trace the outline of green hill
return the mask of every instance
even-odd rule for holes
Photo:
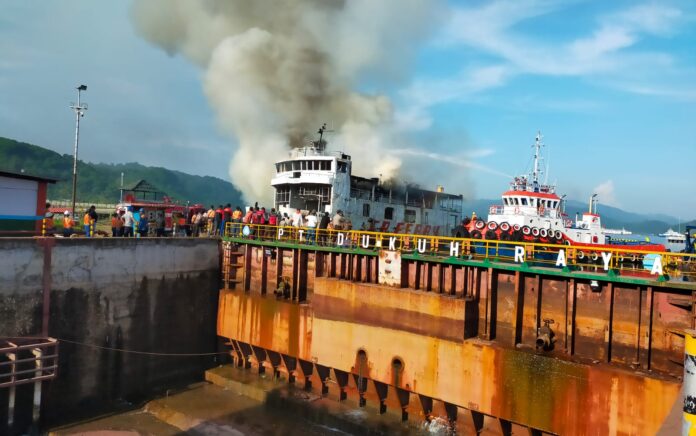
[[[137,163],[115,164],[97,164],[78,161],[78,185],[77,198],[81,202],[115,203],[119,201],[121,172],[124,172],[124,186],[129,188],[143,178],[173,199],[182,202],[210,204],[230,203],[234,205],[243,205],[241,193],[229,182],[211,176],[197,176],[158,167],[147,167]],[[52,199],[70,199],[72,190],[72,170],[73,160],[71,155],[63,155],[38,146],[0,137],[0,170],[19,172],[23,170],[29,174],[58,179],[56,185],[49,185],[48,197]]]

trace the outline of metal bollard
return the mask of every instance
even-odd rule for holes
[[[696,435],[696,330],[689,329],[685,331],[685,347],[684,368],[683,391],[684,399],[682,429],[682,435]]]

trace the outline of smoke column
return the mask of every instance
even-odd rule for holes
[[[229,169],[232,182],[243,191],[247,201],[271,201],[270,179],[274,169],[273,162],[286,157],[288,148],[304,145],[324,121],[333,129],[329,148],[344,150],[355,156],[356,171],[368,176],[381,174],[386,180],[398,171],[402,161],[389,155],[387,148],[393,139],[391,101],[383,95],[369,95],[356,91],[360,82],[406,79],[409,63],[419,42],[433,29],[442,15],[438,2],[426,0],[236,0],[189,1],[185,0],[136,0],[131,11],[136,28],[149,41],[172,55],[181,54],[204,69],[204,89],[222,130],[236,139],[239,145],[233,156]]]

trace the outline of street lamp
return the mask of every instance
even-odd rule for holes
[[[71,103],[70,108],[74,110],[76,118],[75,136],[74,145],[74,154],[72,188],[72,213],[74,218],[76,215],[75,207],[76,201],[77,173],[78,148],[80,119],[83,116],[88,107],[87,103],[81,103],[81,92],[87,90],[87,85],[82,84],[77,87],[77,104]]]

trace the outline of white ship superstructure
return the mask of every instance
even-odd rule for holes
[[[526,236],[559,242],[565,240],[569,240],[576,243],[605,244],[606,239],[601,226],[601,218],[596,212],[596,205],[595,196],[591,199],[588,211],[582,214],[582,219],[577,219],[574,223],[563,214],[563,199],[556,194],[554,185],[540,183],[540,166],[541,136],[539,132],[534,145],[534,157],[532,174],[514,178],[510,185],[510,189],[502,194],[503,205],[490,206],[487,225],[481,231],[496,231],[498,227],[520,231]]]
[[[379,178],[366,178],[353,175],[351,156],[341,152],[330,152],[325,149],[326,144],[321,137],[308,146],[291,150],[289,158],[276,163],[276,173],[271,182],[275,192],[275,208],[282,213],[290,214],[298,208],[305,212],[314,210],[321,214],[327,212],[332,216],[340,210],[351,223],[353,229],[371,229],[384,232],[447,235],[461,222],[463,196],[445,193],[440,185],[433,191],[422,189],[415,186],[395,183],[382,183]],[[323,127],[318,133],[323,134]]]

